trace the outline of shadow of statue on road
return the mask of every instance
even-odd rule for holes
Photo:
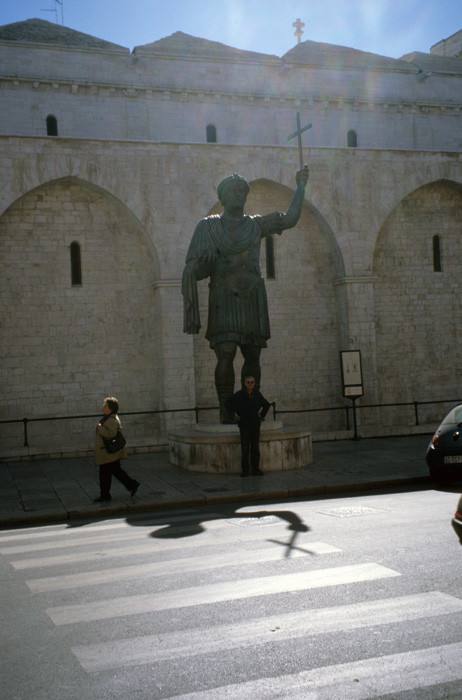
[[[284,557],[289,558],[295,550],[310,554],[314,554],[307,549],[297,546],[297,539],[300,534],[307,533],[310,529],[295,512],[287,510],[280,510],[264,509],[256,511],[241,511],[242,505],[235,508],[231,507],[224,509],[219,513],[213,512],[209,514],[192,511],[177,517],[173,514],[165,516],[165,526],[154,530],[150,536],[157,539],[178,539],[200,535],[207,531],[206,523],[221,520],[227,521],[234,526],[248,527],[250,526],[263,527],[276,524],[280,522],[286,523],[286,528],[290,534],[288,541],[268,538],[267,542],[272,542],[285,548]],[[157,526],[163,524],[161,515],[158,513],[150,518],[130,517],[126,518],[126,522],[133,526],[145,526],[151,522]]]

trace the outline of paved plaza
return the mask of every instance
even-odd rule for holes
[[[1,479],[3,486],[0,496],[0,527],[48,522],[60,522],[75,518],[93,518],[102,514],[106,517],[161,509],[233,502],[310,497],[376,489],[424,487],[430,484],[425,456],[430,435],[416,435],[408,437],[396,437],[330,441],[313,443],[313,463],[301,469],[269,472],[262,477],[251,477],[243,479],[238,474],[215,474],[190,472],[170,464],[168,452],[129,455],[124,465],[131,476],[141,483],[136,496],[131,497],[117,480],[113,479],[111,503],[96,504],[92,501],[99,495],[98,470],[91,457],[2,462],[0,466]]]

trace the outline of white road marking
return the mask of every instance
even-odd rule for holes
[[[99,522],[90,525],[85,520],[74,521],[76,525],[50,525],[46,527],[38,527],[21,530],[11,530],[3,531],[0,535],[0,542],[10,542],[39,539],[50,537],[63,537],[67,540],[71,537],[84,535],[96,532],[102,533],[106,530],[130,530],[133,534],[133,529],[146,530],[170,524],[186,523],[204,517],[203,513],[197,512],[192,508],[185,510],[180,516],[180,511],[175,511],[175,513],[163,515],[159,512],[142,516],[138,515],[130,517],[130,522],[123,520],[111,520]],[[230,517],[219,513],[206,513],[207,518],[214,518],[223,521]],[[98,517],[98,512],[94,511],[94,518]]]
[[[385,696],[390,697],[398,693],[440,684],[462,680],[462,643],[455,643],[431,648],[362,660],[350,663],[329,666],[275,678],[267,678],[174,696],[168,700],[252,700],[340,700],[369,700],[376,697]]]
[[[29,544],[17,544],[13,546],[5,546],[0,548],[0,554],[7,556],[31,552],[43,551],[96,544],[107,542],[113,542],[127,540],[133,541],[148,538],[152,533],[170,526],[178,531],[180,537],[181,529],[186,529],[198,521],[193,518],[182,517],[153,521],[150,525],[136,526],[130,526],[125,523],[110,528],[93,528],[91,535],[88,530],[78,532],[69,530],[64,533],[66,537],[55,537],[55,541],[34,542],[32,537],[27,538]],[[216,519],[204,524],[205,530],[213,529],[212,523],[217,523]],[[123,531],[112,534],[105,534],[106,529],[110,531],[121,529],[123,524]],[[59,533],[48,533],[52,536]]]
[[[283,548],[268,548],[262,549],[243,550],[237,555],[236,551],[216,554],[210,557],[193,557],[164,561],[158,561],[154,563],[83,572],[65,575],[33,579],[25,581],[32,592],[39,593],[55,590],[72,589],[85,586],[105,584],[138,578],[180,574],[213,569],[224,567],[285,560]],[[313,542],[306,546],[306,550],[295,549],[291,554],[291,558],[340,552],[341,550],[322,542]]]
[[[244,580],[173,590],[164,593],[118,598],[87,603],[48,608],[47,612],[56,625],[60,625],[114,618],[176,608],[181,608],[282,593],[334,586],[401,576],[398,572],[374,563],[365,563],[357,565],[346,566],[268,577],[258,577]]]
[[[199,629],[189,629],[178,632],[156,634],[102,643],[76,646],[71,649],[86,672],[92,672],[152,663],[210,653],[217,653],[236,648],[244,649],[267,643],[276,643],[291,639],[312,637],[322,634],[337,633],[382,625],[407,622],[421,619],[462,613],[462,600],[437,592],[426,593],[340,606],[307,610],[249,620],[245,622]]]
[[[279,525],[261,528],[256,528],[216,529],[207,529],[191,538],[178,537],[162,538],[151,537],[144,533],[143,538],[131,536],[125,533],[122,537],[112,535],[108,536],[111,545],[117,545],[120,541],[120,546],[92,549],[93,545],[98,545],[96,539],[89,539],[79,544],[85,544],[85,552],[73,552],[71,543],[66,543],[59,545],[67,553],[48,556],[33,557],[11,560],[11,565],[17,570],[40,568],[87,562],[97,562],[104,558],[126,558],[130,556],[155,554],[181,550],[182,552],[199,548],[228,546],[234,547],[237,557],[239,550],[239,542],[257,542],[278,540],[280,544],[273,544],[281,551],[285,551],[284,547],[288,548],[294,532],[287,533],[287,523],[282,521]],[[325,553],[316,551],[311,552],[310,533],[300,533],[295,542],[296,547],[301,547],[309,553]],[[286,544],[282,541],[287,539]]]

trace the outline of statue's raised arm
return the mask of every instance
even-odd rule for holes
[[[306,164],[303,169],[296,172],[296,180],[297,188],[291,203],[286,213],[282,215],[281,220],[282,226],[282,230],[293,228],[297,224],[300,217],[305,195],[305,190],[309,175],[309,170]]]

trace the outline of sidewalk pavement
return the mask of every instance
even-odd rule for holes
[[[313,443],[313,463],[301,469],[265,473],[263,477],[253,476],[242,479],[239,474],[215,474],[191,472],[169,464],[167,452],[130,455],[123,463],[124,468],[141,484],[136,495],[132,498],[117,480],[113,478],[111,502],[100,504],[92,502],[99,494],[98,470],[91,457],[51,459],[41,459],[0,463],[1,484],[0,503],[0,528],[69,521],[69,519],[120,516],[146,511],[233,502],[326,496],[348,492],[357,492],[375,489],[424,487],[430,485],[425,457],[430,435],[415,435],[408,437],[395,437],[319,442]]]

